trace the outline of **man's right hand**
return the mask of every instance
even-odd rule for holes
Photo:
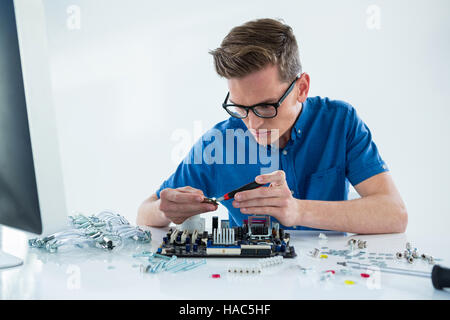
[[[201,190],[187,186],[181,188],[173,189],[169,188],[163,189],[160,193],[160,203],[159,208],[169,220],[176,224],[180,224],[190,217],[198,214],[217,210],[218,206],[207,203],[202,203],[205,197]]]

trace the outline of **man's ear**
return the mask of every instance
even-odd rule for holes
[[[297,81],[298,90],[298,94],[297,101],[302,103],[306,101],[308,95],[310,84],[310,78],[308,74],[307,73],[303,73],[299,79]]]

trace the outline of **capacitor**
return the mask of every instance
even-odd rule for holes
[[[218,229],[218,217],[216,216],[215,215],[212,219],[212,230],[217,229]]]

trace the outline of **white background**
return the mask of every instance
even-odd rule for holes
[[[449,1],[360,1],[220,1],[76,0],[45,0],[53,91],[56,108],[64,178],[69,211],[79,211],[90,214],[106,208],[115,210],[134,222],[137,209],[142,200],[154,192],[176,167],[173,155],[180,143],[173,135],[183,129],[189,136],[188,147],[194,140],[196,123],[201,133],[228,116],[220,106],[227,91],[226,81],[215,74],[212,57],[207,52],[218,47],[231,28],[252,19],[265,17],[281,18],[293,28],[299,44],[303,70],[311,75],[310,96],[320,96],[343,100],[352,104],[369,127],[382,156],[388,164],[409,211],[408,233],[445,233],[450,226],[450,152],[449,101],[450,5]],[[380,20],[376,20],[377,9]]]

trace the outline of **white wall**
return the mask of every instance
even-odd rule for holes
[[[215,74],[209,50],[216,48],[231,28],[251,19],[264,17],[281,18],[293,28],[299,43],[304,70],[311,75],[311,96],[319,95],[347,101],[353,105],[371,129],[382,156],[387,162],[408,207],[410,216],[408,233],[446,232],[450,224],[450,173],[449,80],[450,26],[448,1],[366,1],[357,0],[337,1],[186,1],[110,0],[44,0],[47,15],[54,95],[57,111],[65,183],[69,209],[90,213],[106,208],[113,209],[134,221],[137,207],[143,199],[152,193],[177,165],[172,159],[172,152],[178,142],[170,139],[176,130],[184,129],[193,135],[196,121],[205,130],[227,117],[220,105],[227,91],[226,82]]]

